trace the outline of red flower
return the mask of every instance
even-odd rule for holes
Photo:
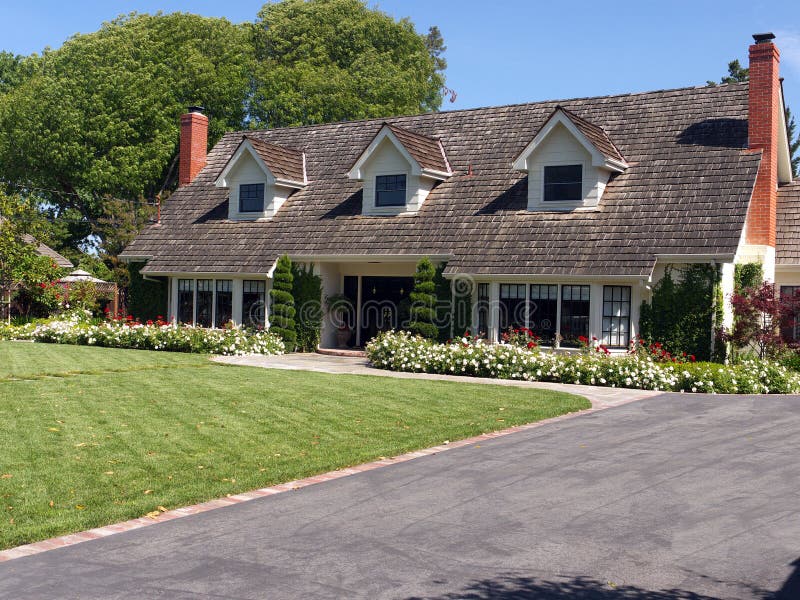
[[[695,362],[696,360],[696,359],[695,355],[690,355],[689,358],[691,362]]]
[[[466,330],[463,337],[470,337],[470,331],[468,330]]]
[[[578,340],[582,343],[588,343],[588,338],[582,335],[578,337]]]
[[[147,320],[146,323],[148,325],[152,325],[154,324],[152,320]]]
[[[593,341],[597,341],[598,339],[597,337],[593,336],[592,339]]]
[[[530,342],[528,342],[527,347],[529,349],[533,348],[537,345],[532,341]]]
[[[45,289],[47,287],[45,283],[40,283],[39,286],[40,288]]]

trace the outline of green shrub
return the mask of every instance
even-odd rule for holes
[[[297,311],[295,321],[297,349],[306,352],[314,352],[319,344],[322,319],[322,309],[321,305],[322,293],[322,281],[320,276],[314,273],[313,266],[300,265],[292,264],[293,281],[292,286],[292,293]]]
[[[145,263],[129,263],[128,268],[130,278],[128,289],[128,312],[144,320],[156,320],[158,316],[172,317],[168,314],[168,288],[166,279],[155,281],[144,279],[140,272]]]
[[[409,331],[429,339],[436,339],[439,334],[439,329],[434,323],[436,316],[436,307],[437,299],[435,294],[436,290],[435,278],[436,272],[430,260],[426,256],[418,262],[414,279],[415,283],[413,292],[409,295],[411,300]]]
[[[745,289],[749,289],[758,288],[764,279],[763,274],[763,267],[761,263],[757,262],[736,264],[734,268],[734,290],[740,292]]]
[[[273,287],[270,291],[271,304],[270,317],[270,331],[280,337],[284,342],[287,352],[293,351],[296,344],[296,334],[294,317],[296,312],[292,293],[293,285],[292,264],[288,256],[284,255],[278,259],[273,278]]]

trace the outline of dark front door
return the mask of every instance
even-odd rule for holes
[[[408,323],[410,304],[409,295],[413,288],[414,283],[412,277],[370,277],[364,276],[362,280],[361,325],[361,343],[365,344],[380,332],[404,327]]]

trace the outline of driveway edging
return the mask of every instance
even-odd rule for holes
[[[0,562],[21,558],[153,525],[274,495],[297,490],[313,485],[401,463],[490,440],[533,429],[549,424],[581,416],[643,399],[638,396],[613,403],[568,413],[540,421],[516,426],[438,445],[424,449],[408,452],[394,457],[381,459],[243,493],[235,494],[189,506],[173,509],[152,517],[145,516],[80,532],[60,536],[0,551]]]

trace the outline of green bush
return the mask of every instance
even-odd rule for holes
[[[672,355],[693,354],[700,360],[709,360],[711,356],[711,343],[717,319],[714,303],[719,275],[718,269],[712,265],[702,264],[694,264],[681,269],[678,282],[673,277],[671,269],[667,269],[663,278],[653,287],[651,303],[642,302],[640,320],[641,335],[648,341],[659,341]]]
[[[322,281],[320,276],[314,273],[313,266],[300,265],[292,264],[293,281],[292,286],[292,293],[297,311],[295,321],[297,349],[304,352],[314,352],[319,344],[322,319],[322,309],[321,305],[322,293]]]
[[[413,292],[409,295],[411,300],[409,331],[429,339],[436,339],[439,334],[439,329],[434,323],[436,316],[436,306],[437,302],[435,278],[436,272],[430,260],[426,256],[418,262],[414,279],[415,283]]]
[[[140,272],[145,263],[130,263],[128,267],[130,278],[128,289],[128,312],[143,320],[155,320],[160,316],[170,319],[172,315],[168,315],[168,287],[166,279],[155,281],[144,279]]]
[[[270,317],[270,331],[278,336],[283,340],[287,352],[292,352],[296,344],[296,334],[294,317],[296,313],[292,292],[293,286],[292,264],[288,256],[284,255],[278,259],[273,278],[273,287],[270,291],[271,304]]]
[[[761,263],[757,262],[736,264],[734,268],[734,290],[740,292],[745,289],[751,289],[758,288],[761,284],[763,280],[763,267]]]

